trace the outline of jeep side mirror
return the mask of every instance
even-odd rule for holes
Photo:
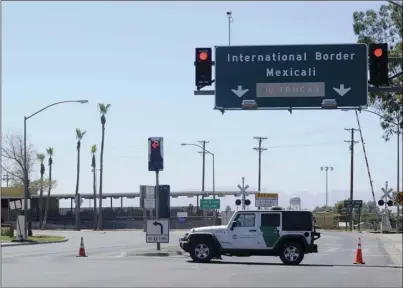
[[[237,228],[237,222],[235,221],[234,220],[231,224],[230,230],[233,230],[236,226]]]

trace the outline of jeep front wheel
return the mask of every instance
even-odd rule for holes
[[[287,265],[298,265],[303,260],[304,256],[304,252],[300,244],[287,242],[286,244],[285,242],[280,252],[280,258],[283,263]]]
[[[191,257],[194,262],[201,263],[208,263],[213,257],[213,246],[211,241],[202,239],[195,239],[194,243],[191,245],[190,254]]]

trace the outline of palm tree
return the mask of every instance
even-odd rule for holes
[[[75,210],[75,224],[77,231],[79,228],[79,217],[80,211],[79,207],[81,203],[80,204],[80,199],[78,199],[80,171],[80,155],[81,141],[86,133],[86,131],[82,131],[76,127],[77,150],[77,173],[76,184],[75,197],[76,201]]]
[[[45,154],[41,153],[37,153],[37,158],[40,162],[40,175],[41,173],[40,182],[40,186],[39,205],[39,227],[42,228],[43,212],[43,196],[44,180],[45,166],[43,163],[45,158]]]
[[[98,105],[101,116],[102,132],[101,146],[100,157],[100,175],[99,196],[100,201],[99,206],[99,230],[103,230],[103,223],[102,208],[102,204],[103,176],[103,160],[104,146],[105,128],[106,118],[105,116],[111,106],[111,104],[106,104],[106,105],[102,103]]]
[[[93,182],[94,208],[93,212],[94,216],[93,224],[94,226],[94,230],[96,230],[97,226],[97,212],[96,186],[96,157],[95,155],[97,150],[97,146],[96,145],[92,145],[91,149],[92,157],[92,161],[91,165],[93,174]]]
[[[52,185],[51,186],[52,180],[52,170],[53,160],[52,158],[54,150],[52,147],[50,147],[46,149],[47,155],[48,153],[49,176],[49,182],[48,193],[46,201],[45,215],[44,218],[43,225],[46,226],[47,218],[49,207],[50,201],[50,197]],[[43,230],[43,227],[42,228]]]

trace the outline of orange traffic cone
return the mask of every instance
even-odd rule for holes
[[[354,264],[365,264],[365,262],[363,260],[361,245],[361,238],[358,238],[358,246],[356,251],[356,255]]]
[[[87,257],[85,250],[84,245],[83,237],[81,237],[81,239],[79,251],[77,256],[75,257]]]

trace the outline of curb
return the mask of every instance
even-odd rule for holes
[[[44,242],[21,242],[23,243],[13,242],[1,244],[1,247],[13,247],[24,246],[35,245],[50,244],[63,243],[68,241],[69,239],[66,237],[64,237],[64,239],[56,241]],[[17,244],[12,244],[14,243],[19,243]]]
[[[122,253],[120,257],[128,257],[137,256],[156,257],[167,257],[172,256],[170,257],[177,256],[184,256],[182,252],[180,251],[163,251],[159,252],[155,251],[137,251],[139,252],[129,253],[126,252]]]

